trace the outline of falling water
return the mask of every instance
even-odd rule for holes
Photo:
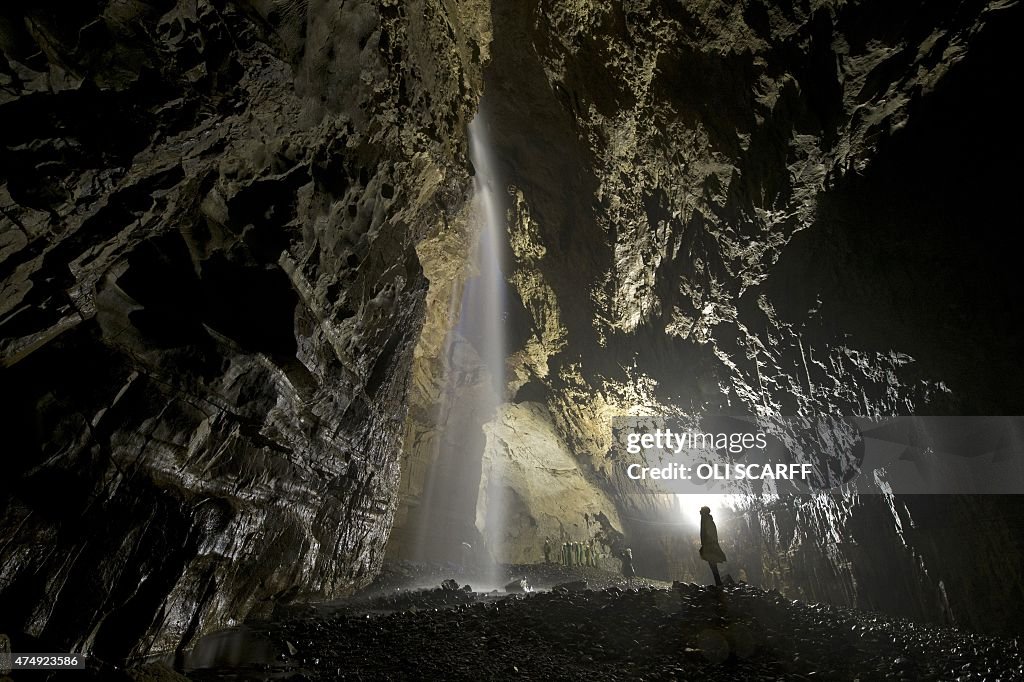
[[[505,382],[506,333],[505,326],[506,309],[505,283],[501,267],[504,227],[492,150],[488,142],[486,127],[479,114],[469,126],[470,155],[475,171],[471,221],[478,240],[459,302],[453,300],[452,313],[459,315],[446,343],[444,388],[437,409],[437,422],[441,427],[431,467],[417,513],[416,557],[422,560],[441,561],[462,565],[468,573],[494,587],[502,584],[492,557],[498,559],[504,524],[503,498],[500,472],[484,465],[486,444],[483,425],[495,418],[503,397]]]
[[[505,321],[506,315],[505,284],[501,266],[501,251],[503,242],[504,222],[497,194],[498,188],[493,153],[482,114],[478,114],[469,125],[470,156],[475,170],[474,183],[474,214],[480,225],[478,259],[479,274],[468,281],[464,291],[459,326],[460,332],[474,344],[491,376],[491,403],[482,407],[483,414],[494,415],[503,400],[505,381],[505,358],[506,354]],[[493,465],[483,471],[479,487],[477,526],[494,559],[499,559],[501,540],[505,529],[503,483],[501,474]]]
[[[501,268],[501,253],[504,222],[497,196],[496,178],[491,148],[488,142],[485,126],[479,114],[469,125],[470,155],[475,169],[474,186],[474,216],[480,225],[478,258],[479,274],[468,281],[464,290],[458,331],[474,343],[491,375],[495,409],[502,400],[505,370],[505,318],[506,314],[505,283]]]

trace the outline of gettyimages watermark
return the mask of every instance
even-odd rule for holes
[[[691,420],[668,417],[616,417],[613,421],[613,455],[627,478],[637,482],[639,489],[662,493],[779,493],[813,493],[837,490],[855,483],[860,494],[1024,494],[1024,417],[801,417],[769,418],[711,415]]]
[[[814,474],[813,465],[806,463],[787,463],[715,461],[691,461],[688,465],[680,453],[722,452],[731,455],[744,455],[749,451],[759,451],[762,456],[768,449],[768,435],[764,432],[707,432],[699,430],[665,426],[655,428],[652,432],[626,431],[626,452],[635,455],[648,452],[667,453],[685,461],[667,461],[662,455],[658,466],[649,466],[636,462],[626,465],[627,476],[634,480],[691,480],[802,479],[808,480]]]

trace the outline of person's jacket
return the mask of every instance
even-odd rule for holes
[[[701,514],[701,522],[700,535],[701,541],[700,556],[703,560],[715,563],[725,563],[727,559],[719,544],[717,528],[711,514]]]

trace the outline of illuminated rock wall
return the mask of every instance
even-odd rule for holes
[[[895,8],[889,3],[668,3],[555,0],[531,3],[495,2],[493,67],[485,72],[485,102],[509,187],[511,281],[522,302],[530,332],[510,358],[513,400],[545,404],[559,437],[589,481],[615,498],[639,570],[669,578],[709,580],[708,568],[696,559],[695,532],[672,503],[642,496],[609,454],[611,417],[618,414],[1018,414],[1021,340],[1014,261],[1020,246],[1000,228],[1015,221],[1006,202],[979,198],[1013,196],[1016,154],[999,152],[1013,126],[997,74],[1011,61],[1012,28],[1022,17],[1017,3],[977,2]],[[1006,532],[1019,538],[1019,503],[1012,499],[843,497],[780,503],[722,523],[748,579],[798,598],[824,600],[994,629],[1013,629],[1021,599],[1019,571],[1005,567],[1006,556],[1019,559],[1019,542],[994,542]],[[984,585],[997,579],[986,565],[1002,566],[1014,608]],[[966,508],[985,507],[997,529],[974,531]],[[979,549],[976,562],[942,558],[957,543]],[[929,519],[914,526],[915,508]]]
[[[152,3],[96,1],[62,7],[17,2],[0,9],[0,222],[0,353],[5,470],[0,489],[0,631],[38,638],[31,650],[79,650],[114,659],[172,650],[205,632],[269,612],[276,602],[341,595],[371,581],[382,560],[396,505],[398,462],[413,353],[422,328],[428,284],[420,256],[444,243],[446,227],[468,197],[465,127],[475,110],[490,33],[486,3],[184,0]]]
[[[642,497],[609,454],[611,418],[624,413],[1020,413],[1021,355],[1012,205],[1017,192],[1015,111],[1002,99],[1021,9],[1010,1],[793,3],[548,1],[499,0],[492,9],[481,0],[384,2],[321,0],[88,2],[57,12],[20,2],[0,10],[0,353],[6,468],[0,483],[0,631],[27,633],[54,651],[73,647],[113,658],[173,650],[200,635],[294,599],[338,596],[373,580],[396,514],[395,556],[408,551],[413,521],[441,447],[470,451],[483,475],[501,461],[515,469],[506,558],[529,560],[549,532],[573,534],[596,512],[633,547],[640,571],[671,578],[703,575],[678,508]],[[749,579],[797,597],[835,601],[993,629],[1011,629],[1021,608],[1019,504],[1013,500],[850,499],[773,507],[722,522],[723,535]],[[505,403],[494,417],[444,410],[450,378],[470,398],[483,380],[472,347],[449,339],[473,238],[465,131],[483,93],[508,211],[509,349]],[[471,526],[489,511],[473,489],[451,507]]]

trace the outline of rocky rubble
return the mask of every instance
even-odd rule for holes
[[[427,678],[462,679],[506,679],[510,677],[603,680],[631,679],[802,680],[819,678],[833,680],[1014,679],[1023,674],[1018,642],[888,618],[877,614],[792,601],[778,594],[740,585],[720,589],[681,584],[671,589],[609,587],[600,591],[527,593],[493,601],[479,596],[467,602],[379,615],[341,611],[329,617],[310,615],[255,626],[260,638],[280,653],[274,662],[242,667],[211,667],[188,671],[190,680],[235,679],[241,673],[249,679],[401,679],[413,672]]]

